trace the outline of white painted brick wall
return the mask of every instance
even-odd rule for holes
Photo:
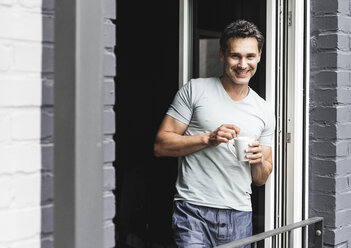
[[[41,151],[40,153],[41,146],[37,142],[21,144],[21,142],[12,142],[12,145],[0,144],[0,175],[3,175],[19,173],[31,173],[40,172],[41,164]]]
[[[37,248],[41,247],[41,154],[41,115],[42,81],[41,77],[42,63],[42,12],[41,8],[42,0],[0,0],[0,197],[0,247],[13,248]]]
[[[42,87],[41,82],[38,78],[27,78],[15,77],[13,76],[6,79],[0,79],[0,105],[3,106],[13,107],[14,106],[18,107],[23,106],[32,106],[39,107],[41,104],[41,97],[42,93],[41,91]]]
[[[9,45],[5,44],[0,44],[0,58],[1,56],[0,65],[0,71],[6,71],[10,69],[12,61],[13,48]]]
[[[25,208],[11,208],[6,211],[2,210],[0,213],[0,220],[1,218],[0,227],[0,243],[8,246],[9,247],[13,246],[20,242],[35,241],[40,241],[40,237],[38,237],[38,232],[40,229],[40,224],[41,207],[27,207]],[[40,246],[36,246],[39,248]]]

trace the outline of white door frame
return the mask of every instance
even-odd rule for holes
[[[193,46],[193,0],[179,0],[179,81],[178,79],[179,84],[179,88],[189,81],[192,74],[192,64],[193,58],[192,54]]]
[[[267,0],[266,13],[266,38],[265,42],[266,46],[266,55],[262,55],[266,57],[266,100],[274,109],[276,104],[276,31],[276,1],[272,0]],[[273,170],[270,176],[265,185],[265,231],[274,229],[275,218],[274,213],[275,199],[274,195],[275,189],[275,180],[274,175],[275,171],[273,166]],[[265,239],[265,247],[272,247],[271,239]],[[272,149],[273,155],[273,165],[275,164],[275,149]],[[272,147],[275,147],[275,139],[273,139]]]
[[[301,0],[288,1],[287,14],[281,5],[287,1],[281,0],[276,3],[280,6],[275,6],[276,1],[267,0],[267,64],[265,68],[269,69],[271,65],[274,71],[267,70],[266,85],[267,90],[266,94],[268,102],[274,103],[276,109],[279,109],[277,119],[280,123],[285,123],[286,127],[285,130],[282,125],[277,125],[277,133],[278,139],[281,143],[285,142],[286,150],[282,149],[275,149],[279,158],[284,157],[284,152],[286,155],[286,161],[280,160],[275,162],[283,162],[286,170],[286,188],[283,193],[285,196],[281,198],[272,197],[276,193],[282,190],[274,188],[273,182],[276,177],[271,176],[266,185],[266,216],[265,229],[268,230],[279,227],[283,225],[291,224],[308,218],[308,172],[309,152],[308,153],[309,136],[308,122],[309,84],[309,11],[306,11],[306,20],[304,8],[309,9],[309,1]],[[276,49],[274,41],[278,38],[274,34],[283,35],[282,29],[286,32],[284,39],[284,44],[277,44],[282,55],[288,57],[284,59],[286,64],[283,68],[279,62],[279,56],[281,56]],[[284,221],[275,221],[276,216],[272,216],[272,208],[274,207],[276,199],[283,201],[276,204],[285,206],[285,213],[280,212],[278,213],[286,216],[279,216]],[[293,245],[297,247],[302,245],[301,228],[293,232]],[[281,90],[276,91],[276,87],[283,88],[283,84],[287,87],[285,99],[282,99]],[[277,59],[277,66],[272,62],[268,61],[269,57]],[[266,247],[271,247],[270,239],[265,241]],[[288,26],[281,26],[284,18]],[[285,100],[286,104],[285,108],[281,106]],[[276,15],[279,20],[272,20]],[[274,31],[280,28],[282,28],[278,33]],[[280,77],[281,73],[285,74],[285,77]],[[277,75],[277,80],[274,80],[274,75]],[[281,51],[285,48],[285,54]],[[274,184],[282,187],[282,184]],[[306,245],[307,240],[303,240]],[[270,37],[273,41],[269,42]],[[281,112],[285,111],[285,115]],[[303,182],[303,174],[305,177]]]
[[[306,41],[309,41],[309,32],[305,32],[305,18],[304,14],[305,4],[304,0],[289,1],[288,9],[289,17],[291,25],[288,26],[288,39],[287,44],[288,48],[287,53],[288,58],[287,65],[288,69],[287,73],[288,77],[288,105],[287,111],[288,119],[287,132],[291,134],[291,142],[287,144],[287,219],[287,225],[302,220],[303,215],[308,219],[307,205],[309,196],[305,193],[305,202],[303,202],[304,192],[308,193],[308,183],[303,181],[303,173],[307,181],[308,175],[308,122],[303,122],[306,116],[308,121],[308,107],[309,63],[304,64],[305,55],[304,51],[305,47],[310,47],[305,43],[305,35],[307,36]],[[301,229],[294,232],[294,244],[301,244]],[[305,204],[305,213],[301,212]],[[306,96],[304,94],[304,88],[307,89]],[[307,78],[304,74],[304,68],[307,73]],[[305,97],[306,106],[304,106],[304,96]],[[306,170],[302,171],[305,165]],[[303,131],[306,130],[305,137]],[[303,143],[306,142],[304,148]],[[309,56],[307,54],[307,61]]]
[[[308,102],[309,64],[307,55],[307,62],[304,63],[304,48],[305,44],[304,37],[308,43],[309,38],[304,36],[304,26],[309,23],[304,24],[304,0],[293,0],[289,2],[289,11],[291,14],[291,25],[288,29],[289,42],[287,44],[287,49],[289,58],[287,62],[287,71],[288,85],[288,104],[287,115],[289,120],[288,125],[288,131],[291,135],[291,140],[287,147],[287,167],[288,171],[287,186],[287,224],[302,220],[303,190],[305,186],[305,216],[307,219],[308,187],[308,168],[305,172],[305,177],[306,181],[302,183],[302,163],[308,164],[308,146],[304,147],[302,145],[304,140],[308,144]],[[266,99],[274,108],[278,105],[276,95],[277,73],[276,60],[277,56],[276,45],[276,35],[278,11],[277,1],[273,0],[267,0],[266,37],[266,55]],[[193,32],[192,28],[193,8],[193,0],[180,0],[180,7],[179,12],[180,20],[179,33],[180,31],[179,62],[179,88],[188,81],[192,73],[192,50]],[[276,217],[274,212],[275,202],[275,195],[274,168],[272,173],[265,186],[265,231],[271,230],[278,227],[275,224]],[[294,235],[294,244],[301,244],[301,235]],[[271,240],[267,239],[265,242],[265,247],[271,247]],[[304,81],[306,90],[305,99],[307,106],[303,106],[304,100]],[[305,137],[303,137],[303,129],[307,129]],[[306,64],[305,75],[303,74],[304,70],[303,65]],[[276,130],[278,135],[280,130]],[[303,156],[305,148],[305,158]],[[310,33],[306,32],[306,36]]]

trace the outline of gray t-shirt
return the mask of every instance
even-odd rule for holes
[[[217,77],[211,78],[201,78],[191,80],[178,91],[166,114],[188,125],[184,135],[193,135],[213,131],[223,124],[234,124],[239,127],[241,136],[256,136],[262,146],[271,146],[275,125],[274,114],[269,104],[250,88],[248,95],[243,100],[233,101],[227,93]],[[251,211],[251,168],[249,162],[239,162],[228,149],[227,144],[223,143],[217,146],[208,147],[188,155],[181,157],[181,164],[179,165],[176,186],[175,200],[184,200],[192,204],[210,207],[229,209],[235,209],[241,211]]]

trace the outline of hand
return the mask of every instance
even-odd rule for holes
[[[248,162],[251,164],[263,163],[264,161],[264,157],[262,151],[262,147],[261,147],[259,142],[257,141],[253,141],[246,150],[247,155],[246,156],[249,160]]]
[[[218,145],[221,143],[228,143],[229,141],[237,136],[237,134],[240,134],[240,128],[232,124],[224,124],[222,125],[214,131],[210,133],[209,140],[209,144],[213,146],[217,146]]]

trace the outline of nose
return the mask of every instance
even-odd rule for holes
[[[244,58],[243,58],[239,61],[239,65],[238,65],[241,69],[245,69],[247,66],[247,60]]]

